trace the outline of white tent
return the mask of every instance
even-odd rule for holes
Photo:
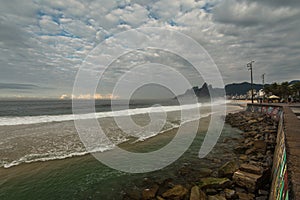
[[[275,95],[271,95],[271,96],[267,98],[272,99],[279,99],[281,98]]]

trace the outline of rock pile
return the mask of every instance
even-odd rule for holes
[[[127,191],[123,198],[126,200],[135,200],[139,199],[146,200],[151,200],[155,199],[160,200],[222,200],[230,199],[252,200],[264,200],[268,199],[270,184],[270,176],[274,149],[276,144],[277,124],[267,116],[259,113],[243,112],[226,115],[226,123],[243,131],[241,139],[240,137],[238,144],[232,151],[235,152],[236,158],[232,157],[231,160],[224,163],[216,170],[183,166],[177,171],[178,180],[169,178],[161,182],[153,180],[148,182],[142,189],[138,189]],[[225,144],[230,138],[223,140]],[[182,176],[185,179],[182,181]],[[181,179],[179,184],[179,179]]]

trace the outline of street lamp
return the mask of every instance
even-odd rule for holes
[[[264,102],[265,94],[265,73],[263,73],[262,76],[263,92],[263,100]]]
[[[252,68],[253,70],[252,65],[254,62],[255,61],[252,61],[248,63],[247,64],[248,71],[249,69],[251,73],[251,99],[252,103],[254,103],[253,98],[254,94],[253,93],[253,72]]]

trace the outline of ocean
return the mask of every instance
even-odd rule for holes
[[[119,107],[111,111],[110,101],[100,100],[95,103],[96,114],[85,113],[75,117],[72,113],[72,102],[67,100],[62,101],[54,100],[40,101],[0,101],[0,199],[122,199],[122,192],[129,187],[137,187],[139,181],[148,176],[161,178],[170,177],[175,170],[184,163],[194,161],[202,165],[209,165],[208,161],[199,162],[197,154],[205,135],[205,128],[209,123],[208,117],[211,113],[210,104],[201,103],[181,106],[175,101],[148,101],[142,100],[131,102],[128,108],[122,101],[118,102]],[[201,119],[203,124],[199,129],[194,142],[188,150],[179,160],[163,169],[151,173],[131,174],[112,169],[103,164],[90,155],[91,150],[87,151],[76,130],[73,119],[87,120],[95,116],[107,137],[91,149],[93,152],[112,155],[116,146],[132,152],[150,152],[161,148],[170,142],[176,134],[176,130],[181,126],[189,127],[189,123]],[[130,117],[138,126],[145,127],[151,122],[150,114],[163,112],[167,114],[163,126],[159,123],[153,125],[161,128],[156,130],[147,128],[135,129],[128,127],[122,128],[117,125],[115,118]],[[221,137],[237,132],[226,125]],[[192,113],[188,117],[182,118],[180,114],[182,110]],[[227,111],[235,111],[241,108],[234,106],[227,106]],[[193,115],[195,109],[201,109],[201,116]]]

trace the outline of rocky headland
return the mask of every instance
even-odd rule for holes
[[[123,196],[124,200],[135,200],[139,199],[146,200],[213,200],[239,199],[244,200],[264,200],[268,199],[271,181],[271,172],[273,160],[273,155],[276,144],[277,127],[277,123],[270,118],[265,114],[242,111],[237,113],[228,114],[226,117],[226,123],[236,128],[241,130],[241,136],[238,138],[226,137],[219,141],[224,147],[224,154],[217,157],[207,157],[206,160],[211,167],[203,168],[195,163],[183,164],[177,171],[175,177],[168,178],[161,180],[145,177],[141,182],[140,187],[126,189]]]

